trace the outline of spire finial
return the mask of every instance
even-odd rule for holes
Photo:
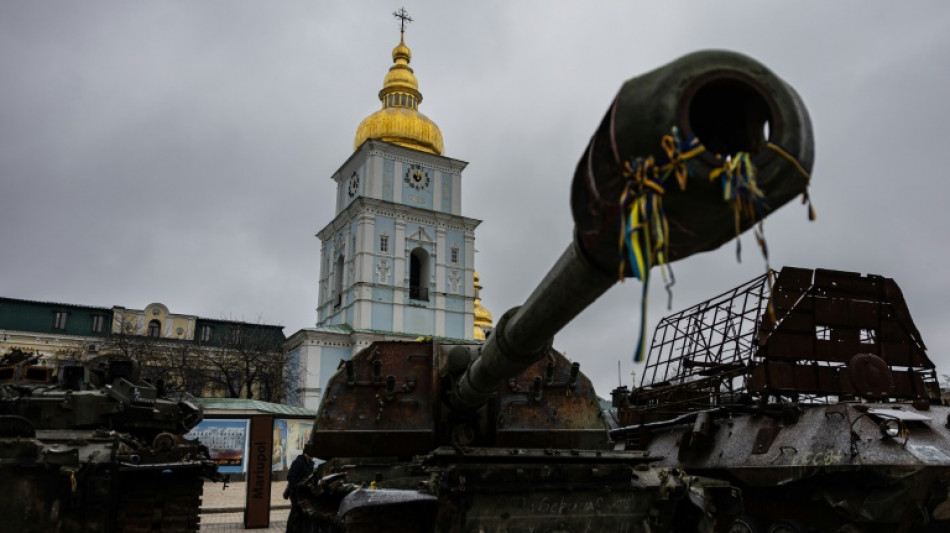
[[[398,11],[393,12],[393,16],[400,19],[400,27],[401,41],[405,30],[406,24],[412,22],[413,20],[402,6]]]

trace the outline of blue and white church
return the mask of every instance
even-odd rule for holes
[[[443,138],[437,125],[418,110],[423,98],[410,63],[411,55],[401,30],[399,44],[392,50],[392,63],[378,94],[382,107],[364,119],[357,128],[353,153],[331,177],[336,187],[335,218],[317,233],[321,248],[316,327],[303,329],[290,337],[285,345],[292,370],[287,403],[317,409],[322,388],[341,363],[376,340],[414,340],[421,336],[476,342],[484,339],[492,326],[491,314],[480,305],[478,277],[474,270],[475,230],[481,221],[461,215],[462,173],[468,163],[444,155]]]

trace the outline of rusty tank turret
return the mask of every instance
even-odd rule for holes
[[[612,393],[616,414],[611,436],[626,449],[661,457],[659,464],[725,480],[742,489],[746,513],[734,526],[733,533],[865,532],[950,532],[950,408],[941,403],[935,368],[896,281],[887,277],[829,270],[786,267],[668,317],[658,324],[640,386],[631,391],[624,386]]]
[[[691,531],[727,528],[741,506],[734,488],[720,481],[687,476],[678,468],[657,468],[650,453],[614,450],[595,391],[577,365],[552,348],[553,336],[623,276],[646,277],[641,265],[621,261],[617,243],[634,202],[656,202],[660,190],[667,228],[662,255],[652,252],[651,260],[674,261],[721,245],[805,190],[814,153],[810,120],[796,92],[755,60],[727,51],[692,53],[664,67],[630,80],[622,87],[579,161],[573,180],[571,207],[576,226],[573,241],[523,305],[505,313],[485,343],[377,342],[346,360],[325,387],[309,446],[315,456],[325,461],[314,477],[296,488],[295,498],[320,530],[371,531],[532,531]],[[761,194],[755,210],[739,210],[723,197],[722,175],[740,159],[755,165],[756,190]]]
[[[0,363],[0,471],[6,491],[3,506],[3,530],[23,532],[127,532],[138,531],[197,532],[203,478],[217,479],[217,467],[209,458],[207,448],[196,441],[186,441],[182,435],[202,420],[201,408],[186,399],[174,400],[163,398],[154,386],[138,379],[137,364],[122,356],[100,356],[84,364],[67,364],[56,369],[39,364],[36,356],[5,357]]]

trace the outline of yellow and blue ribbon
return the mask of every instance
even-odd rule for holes
[[[738,238],[741,232],[741,222],[743,214],[754,223],[758,222],[760,226],[757,230],[761,233],[761,221],[766,210],[765,196],[756,181],[756,170],[751,161],[751,156],[746,152],[739,152],[724,162],[722,166],[710,172],[709,180],[721,179],[723,200],[731,204],[734,212],[734,222],[737,239],[737,261],[741,262],[741,243]],[[764,253],[766,253],[764,237],[758,240]]]
[[[669,226],[662,202],[667,179],[673,177],[681,190],[685,190],[688,180],[694,173],[689,161],[707,150],[693,134],[683,142],[678,127],[672,126],[670,134],[662,136],[660,143],[667,160],[659,165],[653,157],[637,158],[623,163],[623,177],[626,182],[620,196],[619,277],[622,282],[628,265],[633,276],[643,282],[639,338],[634,356],[634,362],[642,362],[646,355],[645,340],[647,301],[650,270],[653,266],[666,266],[662,271],[671,303],[672,297],[671,287],[676,281],[668,262]],[[734,211],[737,248],[737,260],[741,260],[741,222],[743,215],[755,225],[754,235],[766,261],[766,271],[770,272],[767,243],[764,234],[763,219],[768,207],[763,193],[756,180],[756,170],[749,153],[741,152],[724,160],[722,166],[711,171],[708,176],[711,181],[720,179],[723,201],[730,203]],[[765,146],[787,160],[810,182],[810,175],[793,156],[776,144],[769,142]],[[806,187],[801,200],[807,204],[809,220],[815,220],[815,214]]]
[[[640,334],[634,360],[641,363],[645,354],[645,340],[647,300],[650,270],[652,266],[666,264],[667,258],[669,228],[667,218],[663,209],[662,198],[665,192],[660,175],[660,168],[656,166],[653,158],[638,159],[631,165],[628,161],[624,166],[624,176],[627,181],[621,195],[621,219],[619,276],[622,280],[628,263],[632,274],[643,282],[641,305]]]

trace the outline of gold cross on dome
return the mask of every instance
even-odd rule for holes
[[[413,20],[402,6],[398,11],[393,12],[393,16],[400,19],[400,30],[401,34],[404,33],[405,28],[406,24],[412,22]]]

